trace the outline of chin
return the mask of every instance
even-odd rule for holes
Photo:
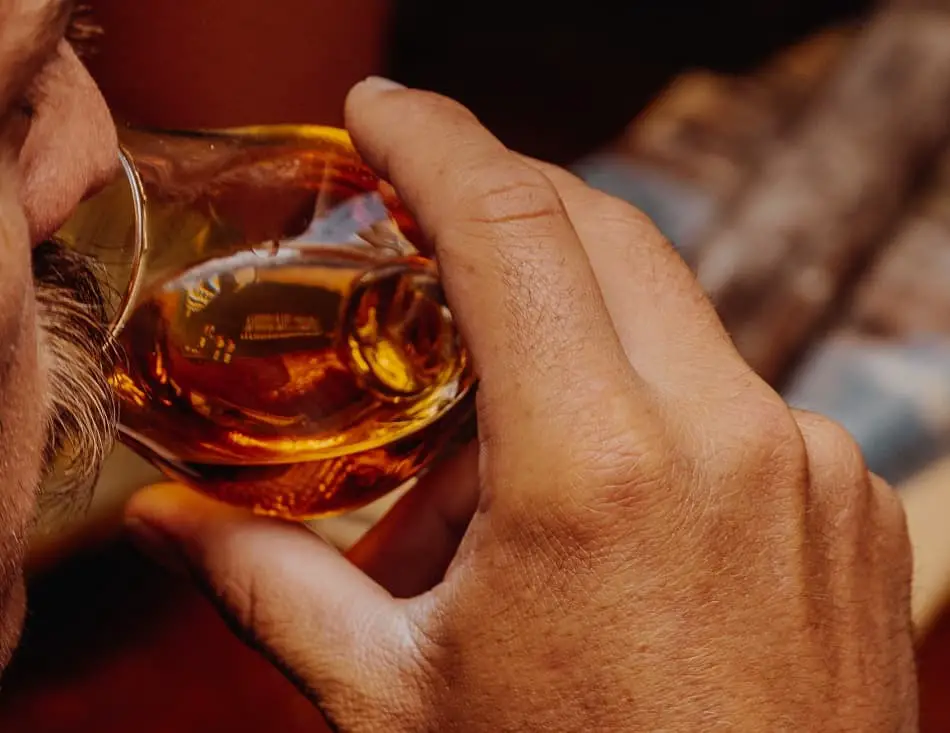
[[[26,609],[26,591],[22,573],[17,566],[15,573],[10,573],[12,577],[4,579],[4,585],[0,592],[0,637],[0,672],[7,667],[19,641],[25,619]]]
[[[41,462],[37,460],[38,451],[35,443],[23,441],[21,437],[36,430],[28,419],[18,423],[24,433],[14,434],[0,453],[0,466],[9,470],[0,470],[0,674],[7,665],[19,641],[26,613],[27,599],[23,568],[27,549],[27,539],[35,522],[38,490],[41,473]],[[10,454],[29,461],[29,466],[20,465],[18,472],[16,459],[10,460]],[[1,420],[4,411],[0,409],[0,425],[8,421]],[[0,394],[0,405],[4,402]]]
[[[0,452],[0,464],[9,470],[0,471],[0,675],[8,664],[19,641],[26,615],[27,595],[23,569],[27,548],[27,538],[34,523],[37,489],[41,471],[32,467],[16,470],[16,461],[5,460]],[[34,463],[35,445],[25,443],[15,434],[3,450],[23,457],[30,456],[30,463]],[[33,428],[29,423],[19,423],[27,433]]]

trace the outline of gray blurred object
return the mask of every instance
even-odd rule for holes
[[[579,161],[572,167],[574,172],[593,187],[631,203],[650,217],[657,226],[685,257],[690,253],[700,231],[708,225],[716,211],[717,201],[702,186],[671,176],[657,167],[641,164],[623,155],[608,152],[593,155]]]
[[[852,335],[840,334],[817,345],[807,356],[782,394],[791,406],[820,413],[842,424],[860,445],[870,469],[894,484],[907,479],[950,450],[950,341],[933,340],[902,344],[861,339]]]

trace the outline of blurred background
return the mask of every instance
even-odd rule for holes
[[[572,5],[494,0],[463,4],[418,0],[188,0],[95,0],[89,8],[102,33],[84,56],[119,121],[163,127],[194,128],[277,122],[341,123],[342,99],[351,84],[372,73],[444,93],[466,103],[511,148],[570,167],[596,186],[634,203],[651,215],[698,274],[746,359],[796,406],[816,410],[843,422],[861,444],[871,468],[899,486],[907,499],[917,557],[924,732],[950,730],[950,625],[942,615],[950,584],[950,357],[950,0],[893,0],[884,4],[851,0],[674,0]],[[312,731],[319,724],[313,711],[278,674],[232,639],[201,598],[130,550],[115,530],[117,511],[130,492],[158,475],[121,448],[105,470],[90,517],[51,535],[37,536],[31,561],[32,608],[24,644],[0,694],[0,729],[15,731]],[[377,506],[326,528],[342,546],[353,540],[384,507]]]

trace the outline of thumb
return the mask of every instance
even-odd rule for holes
[[[331,722],[345,730],[374,729],[375,722],[407,721],[407,728],[423,706],[418,704],[412,627],[397,601],[336,551],[303,526],[255,515],[214,501],[176,484],[163,484],[143,490],[132,498],[126,510],[126,523],[134,539],[150,554],[189,570],[241,637],[276,663],[293,682],[319,706]],[[401,724],[388,729],[402,730]]]

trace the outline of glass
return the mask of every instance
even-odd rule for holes
[[[280,126],[193,133],[121,130],[122,170],[114,181],[82,205],[56,235],[62,242],[105,263],[112,293],[113,334],[122,354],[110,380],[120,400],[120,439],[175,479],[224,501],[263,513],[297,519],[322,517],[360,507],[412,479],[471,425],[474,380],[470,362],[443,296],[435,263],[416,248],[420,232],[390,186],[365,167],[341,129],[305,126]]]

